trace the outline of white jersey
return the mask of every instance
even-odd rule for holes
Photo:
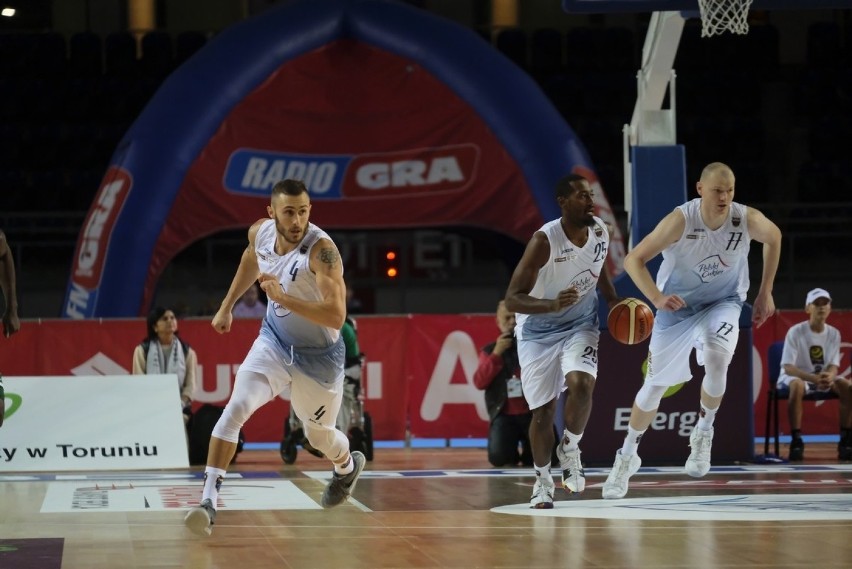
[[[744,302],[749,288],[748,256],[751,238],[748,231],[745,206],[735,202],[731,203],[728,219],[719,228],[712,230],[705,225],[700,212],[700,198],[696,198],[678,207],[685,219],[684,232],[679,240],[662,251],[663,259],[657,275],[656,286],[666,295],[676,294],[683,298],[687,306],[677,312],[657,311],[658,318],[680,320],[698,312],[710,305],[725,299]]]
[[[258,230],[255,241],[255,252],[261,272],[276,275],[285,293],[307,301],[320,301],[322,297],[317,286],[315,274],[309,269],[311,250],[318,240],[323,238],[331,240],[328,234],[313,224],[309,223],[304,237],[297,247],[285,255],[278,255],[275,250],[277,232],[274,220],[270,219],[263,223]],[[317,324],[292,312],[275,302],[269,301],[260,333],[284,345],[299,348],[325,348],[336,343],[340,334],[339,330]]]
[[[778,385],[786,385],[793,378],[784,372],[783,366],[787,364],[792,365],[804,371],[817,374],[832,365],[839,366],[841,337],[838,329],[827,324],[822,332],[817,333],[811,329],[808,320],[792,326],[786,334],[781,361],[781,368],[778,380]]]
[[[588,239],[583,247],[576,246],[567,237],[559,219],[547,223],[539,230],[547,237],[550,248],[550,258],[540,270],[530,296],[541,299],[556,299],[560,291],[575,286],[580,296],[577,302],[559,312],[540,314],[517,314],[516,334],[519,340],[553,343],[561,341],[571,332],[580,329],[599,329],[598,302],[596,289],[600,274],[604,267],[610,236],[605,224],[600,218],[594,216],[594,224],[588,228]]]

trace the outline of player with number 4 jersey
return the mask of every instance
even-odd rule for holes
[[[253,224],[248,233],[249,241],[229,290],[212,322],[213,327],[222,334],[231,330],[233,305],[257,279],[269,300],[260,333],[237,372],[233,392],[211,435],[201,503],[187,512],[185,525],[198,536],[210,535],[216,517],[220,487],[235,452],[239,430],[256,410],[283,392],[289,392],[291,405],[303,424],[307,441],[332,461],[334,468],[331,481],[326,487],[321,500],[322,507],[335,507],[348,499],[366,462],[365,456],[358,451],[350,453],[348,438],[335,425],[343,395],[345,347],[340,333],[346,314],[343,268],[337,248],[327,234],[309,221],[311,205],[307,189],[302,181],[284,180],[273,186],[267,218]]]
[[[610,231],[604,222],[594,215],[594,201],[589,182],[581,176],[571,174],[560,180],[556,188],[556,198],[562,213],[561,217],[546,224],[534,234],[512,276],[505,300],[506,309],[517,314],[516,333],[523,391],[533,415],[529,431],[536,477],[530,507],[540,509],[553,507],[554,485],[550,469],[554,440],[553,427],[557,401],[563,391],[568,390],[564,410],[565,429],[556,451],[562,473],[562,486],[570,492],[583,492],[585,479],[578,446],[590,414],[597,371],[597,356],[599,333],[597,287],[612,307],[618,300],[605,267]]]
[[[696,186],[700,197],[675,208],[625,258],[624,268],[638,288],[657,309],[650,342],[646,379],[635,398],[624,443],[617,452],[614,465],[603,487],[603,498],[620,498],[626,495],[629,478],[640,468],[641,461],[637,453],[639,440],[652,422],[666,389],[691,379],[690,352],[695,348],[697,362],[705,371],[701,389],[699,419],[690,436],[690,454],[685,465],[685,473],[696,478],[709,472],[714,420],[726,389],[727,373],[738,340],[740,313],[749,288],[748,252],[751,239],[764,243],[762,280],[753,304],[753,322],[759,328],[775,311],[772,288],[780,257],[781,231],[759,211],[733,201],[735,178],[729,166],[716,162],[705,167]],[[646,265],[661,252],[664,258],[655,283]]]

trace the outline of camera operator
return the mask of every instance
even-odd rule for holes
[[[496,341],[485,346],[480,350],[478,367],[474,375],[474,383],[478,389],[485,391],[485,400],[490,420],[488,443],[488,460],[494,466],[514,466],[520,463],[526,466],[532,466],[532,455],[528,435],[532,415],[522,392],[520,376],[520,368],[514,335],[515,315],[506,309],[503,300],[498,303],[496,319],[500,333]]]

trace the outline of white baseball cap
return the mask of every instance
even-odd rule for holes
[[[815,288],[807,293],[806,300],[806,306],[814,302],[820,298],[825,298],[831,301],[831,297],[829,293],[825,289],[819,288]]]

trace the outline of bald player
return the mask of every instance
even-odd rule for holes
[[[699,419],[690,436],[691,452],[685,464],[686,474],[700,478],[709,472],[714,420],[726,389],[727,373],[738,340],[740,312],[749,288],[748,253],[751,239],[763,243],[763,267],[761,283],[753,304],[753,323],[758,328],[774,313],[773,284],[780,258],[781,234],[779,228],[759,211],[734,201],[735,175],[727,165],[715,161],[705,167],[696,186],[699,197],[675,208],[625,257],[624,268],[639,289],[657,309],[650,342],[646,380],[634,399],[627,433],[622,448],[617,451],[614,465],[603,487],[603,498],[616,499],[626,496],[629,478],[638,471],[641,461],[637,453],[639,441],[653,420],[666,389],[692,379],[689,363],[690,352],[695,349],[698,364],[703,366],[705,373],[701,388]],[[664,257],[655,282],[646,265],[661,252]]]

